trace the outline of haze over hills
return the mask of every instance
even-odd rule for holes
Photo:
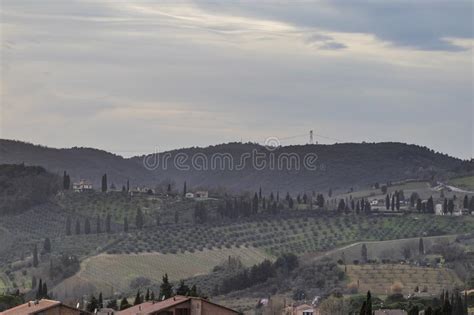
[[[278,147],[269,149],[261,145],[250,143],[231,143],[199,148],[180,149],[158,154],[158,161],[155,155],[127,158],[101,150],[89,148],[79,148],[57,149],[11,140],[0,140],[0,164],[22,163],[43,166],[52,173],[61,174],[65,169],[70,175],[72,180],[87,179],[98,187],[103,173],[107,173],[110,182],[120,188],[129,178],[131,185],[146,185],[153,187],[158,184],[168,182],[176,182],[176,188],[180,190],[183,182],[187,182],[189,188],[203,187],[208,188],[225,187],[229,190],[241,191],[245,190],[254,191],[261,186],[268,190],[289,192],[334,189],[343,189],[405,179],[428,179],[449,176],[464,166],[467,162],[436,152],[425,147],[400,143],[348,143],[328,145],[301,145]],[[306,155],[314,158],[309,166],[304,164]],[[144,158],[147,162],[148,170],[144,165]],[[260,156],[256,163],[255,156]],[[167,165],[162,164],[166,159]]]

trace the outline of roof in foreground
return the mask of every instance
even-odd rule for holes
[[[37,312],[46,310],[52,307],[59,305],[61,305],[61,302],[52,300],[44,299],[42,299],[38,301],[31,301],[17,306],[13,308],[7,310],[0,314],[5,315],[26,315],[33,314]]]
[[[145,302],[122,311],[115,314],[120,315],[129,315],[144,314],[148,314],[160,311],[162,311],[193,299],[201,300],[205,302],[205,303],[209,303],[223,308],[233,312],[238,313],[237,311],[231,309],[221,305],[213,303],[208,300],[202,298],[196,297],[190,297],[178,295],[162,301],[156,302]]]

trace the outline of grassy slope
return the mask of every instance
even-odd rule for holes
[[[453,179],[449,181],[449,184],[460,188],[469,190],[474,191],[474,176],[468,176],[466,177],[461,177]]]
[[[419,267],[396,264],[386,264],[382,265],[347,265],[347,274],[350,280],[356,283],[359,282],[359,292],[366,292],[369,290],[375,294],[386,295],[391,293],[391,286],[396,282],[402,283],[403,292],[405,295],[414,292],[415,287],[422,289],[426,286],[429,294],[438,294],[444,289],[452,289],[458,285],[463,284],[452,270],[441,268],[435,268]]]
[[[230,256],[239,257],[245,266],[251,266],[271,257],[259,250],[254,248],[240,248],[234,247],[229,249],[213,250],[203,250],[202,252],[173,254],[161,254],[157,253],[133,255],[113,255],[103,254],[89,258],[82,262],[81,267],[81,271],[73,277],[66,280],[55,288],[54,292],[60,295],[63,292],[72,292],[80,286],[95,286],[97,290],[109,293],[118,291],[123,292],[128,290],[131,281],[138,277],[144,277],[156,283],[160,282],[164,274],[167,273],[171,281],[175,281],[210,272],[214,266],[221,264]]]

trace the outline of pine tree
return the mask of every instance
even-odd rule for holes
[[[185,296],[189,294],[190,290],[190,288],[185,284],[183,280],[181,280],[177,289],[176,290],[176,294],[179,295]]]
[[[33,251],[33,267],[38,267],[39,262],[38,257],[38,253],[37,246],[35,243]]]
[[[172,297],[173,293],[172,286],[169,282],[168,276],[169,275],[165,274],[162,279],[162,282],[160,286],[160,298],[163,299],[167,299],[171,297]]]
[[[43,246],[44,252],[49,253],[51,252],[51,242],[49,238],[45,238]]]
[[[189,296],[193,297],[197,297],[199,296],[198,291],[196,285],[193,285],[190,290],[189,292]]]
[[[124,310],[130,308],[131,306],[126,298],[124,297],[121,301],[120,306],[120,310]]]
[[[102,176],[102,180],[101,191],[103,192],[107,192],[108,187],[107,182],[107,175],[106,173]]]
[[[88,303],[86,307],[86,311],[90,312],[91,313],[95,313],[95,311],[99,308],[98,305],[98,301],[94,295],[91,295],[90,301]]]

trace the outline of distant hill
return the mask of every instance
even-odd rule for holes
[[[261,186],[265,192],[273,191],[290,192],[318,190],[325,191],[329,188],[340,189],[369,185],[378,182],[396,181],[407,179],[426,179],[449,176],[464,169],[467,162],[436,152],[425,147],[400,143],[350,143],[327,145],[310,145],[288,146],[268,149],[260,145],[251,143],[231,143],[201,148],[188,148],[165,152],[158,156],[160,162],[157,167],[154,155],[126,158],[105,151],[87,148],[54,149],[12,140],[0,140],[0,163],[25,163],[29,165],[40,165],[52,172],[60,175],[66,169],[73,181],[83,178],[92,181],[95,187],[99,187],[101,175],[106,171],[110,182],[120,187],[130,178],[131,185],[149,185],[153,187],[157,184],[170,181],[176,183],[176,188],[180,191],[185,180],[189,190],[200,187],[214,188],[223,187],[228,190],[242,190],[255,191]],[[309,155],[317,156],[315,163],[311,163],[315,170],[303,166],[304,158]],[[298,170],[293,162],[292,167],[288,167],[288,161],[294,162],[296,158],[300,163]],[[177,159],[183,167],[190,167],[186,171],[176,166]],[[255,168],[261,166],[264,160],[267,165],[260,170]],[[147,160],[148,170],[143,164]],[[278,160],[282,167],[278,168]],[[272,168],[271,160],[275,161]]]
[[[22,212],[35,205],[46,202],[52,195],[58,191],[59,187],[59,177],[47,172],[43,167],[35,166],[26,166],[22,164],[4,164],[0,166],[0,215],[5,214],[9,214]]]

